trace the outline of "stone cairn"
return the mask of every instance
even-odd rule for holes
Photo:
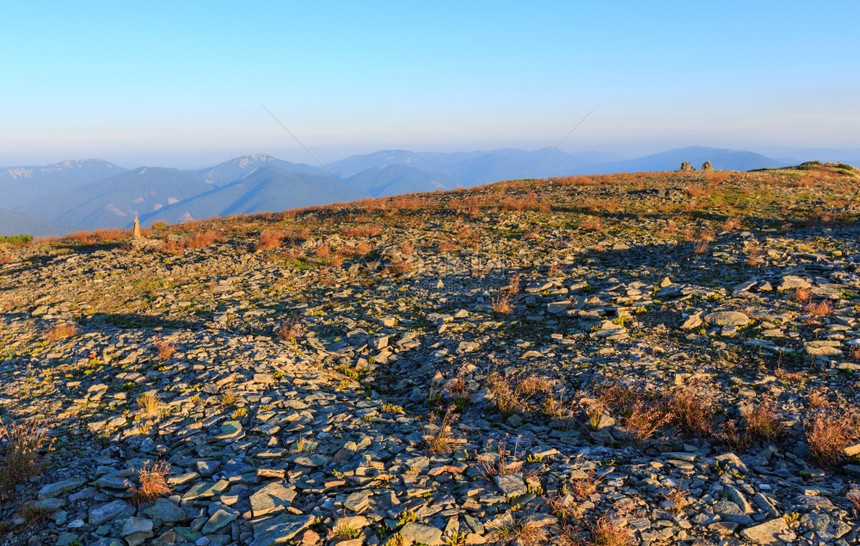
[[[703,165],[701,170],[704,171],[712,171],[714,170],[712,165],[710,161],[706,161]]]
[[[695,170],[692,166],[690,162],[682,162],[680,170],[682,172],[690,172]]]

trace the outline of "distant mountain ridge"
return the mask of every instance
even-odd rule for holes
[[[389,150],[353,156],[318,167],[285,161],[266,154],[252,154],[234,158],[205,169],[188,170],[146,167],[128,170],[103,160],[68,161],[40,167],[14,167],[0,171],[0,234],[62,234],[74,230],[131,226],[136,215],[145,226],[159,220],[173,223],[225,215],[275,211],[358,199],[472,186],[504,180],[588,174],[677,170],[685,160],[697,167],[709,160],[717,170],[748,170],[798,164],[814,157],[804,157],[797,160],[776,159],[748,151],[700,147],[687,147],[631,159],[599,152],[568,153],[547,148],[531,151],[512,149],[450,153]]]
[[[126,171],[126,169],[106,161],[95,159],[71,160],[44,166],[28,166],[14,167],[0,170],[0,186],[2,193],[0,200],[0,207],[14,209],[26,203],[47,195],[55,194]]]

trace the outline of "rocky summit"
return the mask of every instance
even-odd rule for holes
[[[846,165],[807,163],[794,168],[754,172],[701,171],[590,176],[507,182],[465,190],[408,195],[263,215],[230,217],[182,225],[156,225],[139,233],[99,230],[52,240],[7,239],[0,251],[0,538],[3,544],[119,545],[420,544],[858,544],[860,532],[860,172]]]

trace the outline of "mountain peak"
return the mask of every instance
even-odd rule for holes
[[[238,158],[238,164],[240,168],[244,168],[254,163],[259,163],[277,161],[277,158],[263,153],[253,153]]]

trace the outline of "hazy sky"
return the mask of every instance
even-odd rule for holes
[[[291,161],[316,163],[263,109],[264,104],[323,162],[386,148],[444,151],[513,147],[532,149],[555,145],[595,104],[599,107],[560,147],[571,152],[590,150],[643,153],[690,145],[742,148],[761,146],[859,147],[860,139],[860,35],[854,28],[860,16],[859,1],[602,2],[528,2],[294,1],[248,2],[116,0],[101,2],[5,1],[0,16],[0,165],[40,164],[67,159],[97,157],[125,165],[201,166],[251,152],[266,152]]]

